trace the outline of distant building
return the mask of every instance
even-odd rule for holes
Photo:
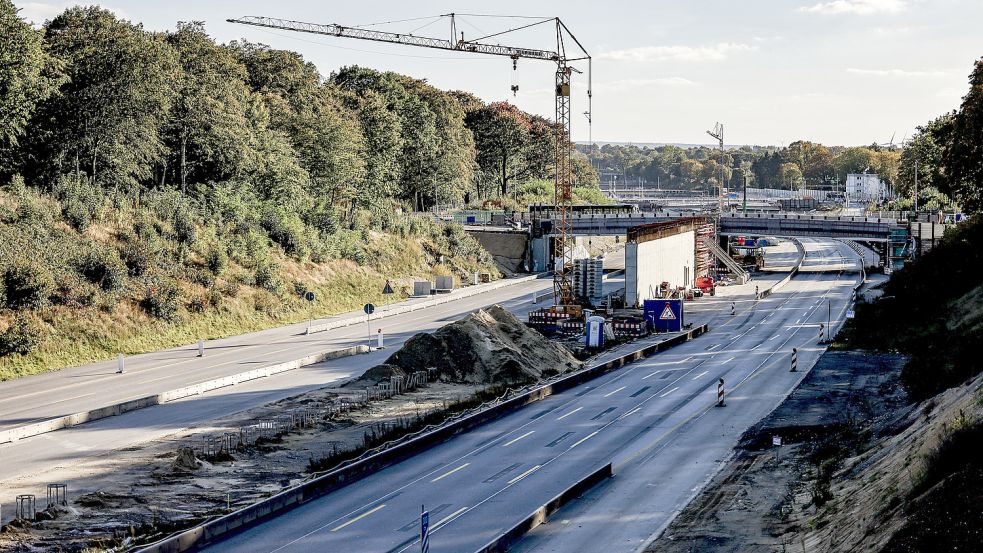
[[[846,184],[846,196],[848,200],[865,202],[876,201],[883,201],[893,199],[893,192],[888,184],[880,180],[878,174],[872,174],[865,173],[861,174],[848,174]]]

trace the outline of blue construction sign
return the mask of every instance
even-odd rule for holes
[[[683,329],[684,321],[683,300],[679,299],[657,299],[653,300],[644,300],[643,305],[643,316],[646,322],[653,331],[658,332],[678,332]]]

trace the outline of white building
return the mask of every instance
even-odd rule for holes
[[[868,202],[875,201],[883,201],[893,199],[893,192],[888,184],[880,180],[877,174],[861,173],[863,174],[848,174],[846,184],[846,196],[848,201]]]

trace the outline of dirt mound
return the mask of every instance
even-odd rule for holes
[[[549,341],[536,331],[530,329],[511,313],[496,304],[486,310],[480,310],[460,320],[445,326],[432,333],[421,333],[411,338],[383,364],[369,370],[357,382],[373,384],[388,379],[394,370],[410,372],[435,367],[441,380],[476,384],[519,384],[537,380],[547,373],[563,372],[580,366],[580,362],[562,345]]]
[[[197,460],[193,448],[187,447],[183,447],[178,450],[177,455],[171,465],[172,470],[176,472],[182,472],[195,471],[201,467],[201,462]]]

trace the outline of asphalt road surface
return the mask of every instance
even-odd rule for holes
[[[713,330],[709,334],[568,391],[550,397],[458,437],[207,549],[214,552],[303,552],[326,551],[393,552],[418,550],[419,509],[425,504],[431,513],[431,551],[473,552],[583,476],[614,460],[617,474],[583,500],[575,502],[518,546],[520,550],[605,552],[634,550],[672,518],[712,475],[728,455],[740,433],[776,406],[804,374],[788,372],[791,347],[798,347],[800,368],[809,368],[822,352],[817,343],[820,322],[826,323],[828,304],[834,325],[841,321],[857,276],[835,270],[857,258],[847,246],[834,241],[804,240],[807,259],[814,271],[798,277],[766,300],[753,302],[746,286],[727,291],[698,306],[707,311]],[[718,378],[724,378],[729,395],[726,407],[715,407]],[[736,316],[730,317],[730,301],[741,301]],[[829,272],[818,271],[824,264],[835,269]]]
[[[274,364],[297,359],[313,354],[368,342],[368,329],[361,314],[347,314],[319,321],[356,317],[360,324],[305,336],[307,322],[207,342],[204,358],[197,357],[197,344],[128,357],[125,374],[116,374],[117,362],[113,360],[8,381],[0,382],[0,430],[98,408]],[[381,326],[389,337],[397,340],[420,331],[428,330],[478,308],[505,301],[523,299],[531,306],[529,299],[532,293],[551,289],[551,279],[540,279],[498,289],[424,309],[375,321],[371,326],[372,334]],[[427,303],[426,299],[411,299],[404,303]]]

